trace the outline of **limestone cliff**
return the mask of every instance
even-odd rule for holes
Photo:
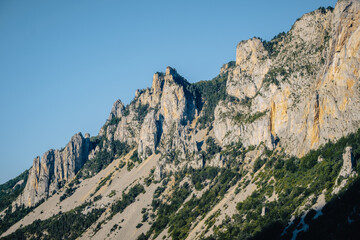
[[[281,34],[270,42],[263,42],[256,38],[241,42],[237,47],[236,64],[228,76],[227,87],[227,94],[236,97],[239,101],[220,103],[215,112],[214,132],[218,140],[224,144],[240,140],[247,146],[256,145],[263,142],[268,146],[274,146],[279,143],[288,153],[302,156],[311,149],[315,149],[329,140],[336,140],[349,133],[356,131],[359,125],[360,115],[356,113],[360,106],[359,91],[360,47],[359,43],[360,31],[360,1],[339,1],[334,9],[322,9],[306,14],[296,22],[288,33]],[[247,116],[261,116],[249,122],[244,121],[234,122],[238,113]]]
[[[24,193],[18,198],[18,203],[30,206],[51,195],[67,181],[75,176],[87,159],[94,159],[98,153],[111,152],[116,141],[136,149],[139,157],[143,160],[157,152],[162,154],[156,166],[156,178],[159,179],[164,173],[176,171],[184,167],[201,168],[205,166],[226,166],[228,159],[223,157],[220,151],[215,152],[210,162],[204,162],[204,155],[207,151],[206,140],[215,137],[215,145],[225,146],[239,142],[245,147],[263,145],[271,149],[281,146],[287,154],[301,156],[325,143],[329,140],[335,140],[358,129],[360,122],[358,111],[360,107],[359,87],[360,49],[360,1],[343,0],[338,2],[335,9],[320,9],[305,15],[296,22],[288,33],[282,33],[269,42],[256,38],[240,42],[236,49],[236,61],[226,64],[221,68],[219,76],[226,77],[225,91],[226,97],[214,105],[212,110],[206,105],[211,99],[206,99],[206,91],[195,84],[191,84],[174,69],[167,66],[165,73],[158,72],[153,75],[151,88],[137,90],[134,99],[126,107],[119,99],[115,102],[105,124],[100,131],[95,146],[91,146],[89,138],[83,138],[81,134],[76,134],[63,150],[50,150],[44,154],[42,158],[35,158]],[[215,118],[201,129],[198,123],[199,118],[204,118],[209,111]]]
[[[262,143],[270,149],[279,146],[283,147],[287,153],[301,156],[325,143],[329,140],[335,140],[356,130],[360,122],[359,72],[360,64],[360,1],[339,1],[334,9],[320,9],[304,15],[293,26],[290,31],[279,35],[269,42],[256,38],[240,42],[236,49],[236,61],[224,65],[220,71],[220,76],[227,76],[226,85],[227,98],[217,104],[213,114],[214,118],[209,134],[201,139],[197,136],[197,120],[205,114],[203,92],[183,78],[174,68],[167,67],[165,73],[158,72],[154,74],[151,88],[136,91],[134,100],[126,106],[119,100],[115,102],[106,123],[99,133],[99,138],[106,138],[99,146],[95,146],[89,155],[89,140],[84,139],[80,134],[75,135],[63,151],[50,150],[41,158],[36,158],[30,172],[28,184],[19,202],[30,206],[50,195],[66,181],[74,177],[89,156],[92,160],[99,151],[112,151],[112,142],[118,141],[137,148],[138,156],[143,160],[159,150],[163,156],[158,166],[164,171],[185,166],[200,167],[204,165],[200,152],[205,149],[200,147],[208,136],[213,134],[219,144],[225,146],[240,141],[245,147],[258,145]],[[223,166],[223,161],[219,155],[211,164]],[[173,163],[174,159],[183,160],[180,164]]]
[[[154,153],[158,143],[158,123],[156,119],[155,111],[151,110],[146,116],[142,125],[140,132],[138,151],[139,155],[143,158],[145,158],[153,154]]]
[[[340,0],[334,8],[320,8],[299,18],[289,32],[280,34],[269,41],[253,38],[239,43],[236,47],[236,60],[223,65],[218,76],[211,80],[191,84],[173,68],[167,67],[165,71],[153,74],[151,87],[137,90],[134,99],[126,106],[119,99],[114,103],[108,118],[97,136],[75,134],[63,150],[49,150],[41,157],[35,158],[24,190],[8,209],[0,212],[0,220],[6,219],[15,205],[35,206],[42,200],[48,200],[13,226],[0,236],[20,236],[25,233],[28,238],[41,236],[21,230],[14,235],[8,235],[38,219],[50,221],[31,224],[33,228],[42,227],[41,233],[50,237],[63,231],[62,224],[70,219],[80,219],[87,224],[68,223],[74,228],[61,235],[82,239],[160,239],[264,239],[294,239],[307,229],[308,223],[320,221],[322,217],[334,220],[339,231],[358,225],[360,213],[358,200],[346,207],[339,218],[328,218],[329,210],[321,210],[330,201],[330,209],[341,197],[341,193],[360,184],[360,113],[360,0]],[[277,237],[267,235],[278,233]],[[357,187],[355,195],[360,195]]]
[[[188,92],[189,83],[184,78],[179,75],[175,69],[168,66],[165,73],[154,73],[152,87],[147,89],[137,91],[135,98],[126,108],[121,118],[114,131],[114,139],[133,145],[134,144],[138,145],[139,156],[143,158],[154,152],[159,145],[164,148],[169,148],[174,149],[181,145],[187,144],[181,138],[174,138],[174,133],[178,136],[185,136],[184,127],[195,118],[195,105],[193,95]],[[173,141],[165,140],[170,136],[175,139],[174,146],[169,143]]]
[[[123,115],[125,108],[122,102],[120,101],[122,100],[117,100],[113,105],[113,106],[108,119],[110,121],[115,118],[121,118]]]
[[[65,184],[66,181],[72,179],[84,164],[88,157],[89,149],[89,137],[84,138],[80,132],[79,134],[74,135],[64,149],[60,150],[54,150],[52,149],[45,153],[42,158],[38,157],[34,159],[33,165],[29,172],[28,180],[23,193],[20,196],[17,201],[17,205],[33,206],[40,201],[50,196]]]

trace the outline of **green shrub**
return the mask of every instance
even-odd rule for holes
[[[241,113],[237,113],[234,117],[233,120],[238,123],[252,123],[259,119],[267,114],[267,111],[263,111],[265,112],[256,112],[255,114],[251,115],[245,115]]]
[[[130,171],[132,170],[135,165],[132,161],[128,161],[127,166],[127,170]]]

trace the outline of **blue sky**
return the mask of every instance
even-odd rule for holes
[[[175,67],[179,73],[192,82],[211,79],[217,75],[222,64],[235,59],[235,47],[238,42],[256,36],[269,40],[280,32],[289,30],[297,18],[321,6],[335,6],[336,0],[254,1],[214,1],[210,0],[188,1],[120,1],[106,0],[102,1],[82,0],[73,1],[1,0],[0,5],[0,105],[1,112],[0,125],[1,136],[0,145],[0,183],[7,181],[31,166],[34,158],[51,148],[60,148],[66,145],[73,134],[80,132],[96,135],[108,116],[114,101],[119,99],[128,104],[134,96],[135,90],[151,86],[152,74],[158,71],[165,71],[166,66]]]

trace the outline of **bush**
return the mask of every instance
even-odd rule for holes
[[[73,195],[73,194],[77,188],[75,186],[74,188],[72,184],[70,187],[70,183],[67,189],[66,187],[65,193],[60,197],[60,202],[69,197],[72,195]]]
[[[290,158],[290,159],[286,161],[285,165],[285,169],[288,171],[289,171],[293,173],[297,170],[297,165],[295,161],[297,160],[294,158]]]
[[[127,170],[130,171],[132,170],[135,165],[132,161],[128,161],[127,166]]]
[[[138,153],[139,152],[135,150],[131,157],[130,156],[130,160],[132,160],[135,164],[136,162],[141,163],[142,161],[140,157],[139,159]]]

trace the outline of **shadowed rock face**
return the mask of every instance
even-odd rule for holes
[[[87,160],[89,152],[89,138],[84,138],[80,132],[79,134],[74,135],[64,149],[60,150],[50,150],[44,154],[42,158],[38,157],[34,159],[33,165],[29,173],[28,181],[22,194],[17,201],[18,205],[33,206],[41,200],[46,198],[53,194],[53,192],[57,190],[63,186],[65,182],[73,178]]]

